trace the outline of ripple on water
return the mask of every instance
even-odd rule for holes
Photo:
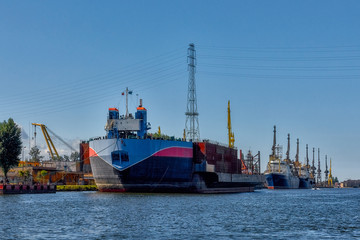
[[[113,194],[93,192],[62,192],[51,194],[0,196],[0,212],[2,217],[0,221],[0,229],[5,239],[46,239],[50,238],[63,239],[182,239],[287,239],[291,238],[302,239],[355,239],[360,238],[360,220],[359,216],[360,208],[360,189],[325,189],[320,191],[302,190],[288,190],[276,191],[262,190],[251,193],[217,195],[213,194],[206,195],[192,194]]]

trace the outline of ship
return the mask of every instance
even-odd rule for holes
[[[130,114],[120,115],[118,108],[109,108],[107,120],[105,127],[106,135],[101,137],[92,138],[88,142],[82,144],[88,144],[90,162],[95,182],[99,190],[103,192],[175,192],[198,193],[224,193],[253,192],[255,187],[262,184],[262,175],[242,174],[242,159],[238,157],[238,149],[207,140],[195,142],[181,138],[170,137],[163,135],[148,133],[152,126],[147,120],[147,111],[141,100],[134,115]]]
[[[301,166],[299,174],[300,174],[299,179],[300,180],[299,184],[299,188],[302,189],[309,189],[313,187],[315,183],[314,179],[312,178],[311,177],[307,167],[305,166]]]
[[[288,147],[286,155],[286,159],[282,159],[282,147],[276,144],[276,126],[274,126],[274,136],[272,149],[272,153],[269,157],[269,161],[265,173],[265,177],[268,189],[298,189],[300,184],[300,179],[298,176],[295,164],[291,161],[289,156],[290,146],[290,136],[288,133]]]
[[[311,176],[310,169],[308,154],[308,145],[306,145],[306,165],[298,165],[298,169],[299,179],[300,180],[299,184],[299,188],[302,189],[308,189],[312,188],[315,184],[315,181],[313,177]],[[296,151],[298,152],[298,150]],[[298,157],[298,153],[297,154]]]

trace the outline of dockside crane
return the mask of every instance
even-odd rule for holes
[[[46,143],[52,158],[54,159],[55,157],[54,153],[59,160],[60,157],[53,143],[45,125],[44,124],[34,123],[31,124],[35,126],[35,133],[34,131],[35,138],[36,140],[36,126],[39,126],[41,129],[44,136],[45,140]]]
[[[308,150],[308,144],[306,144],[306,167],[309,172],[310,167],[309,163]]]
[[[313,157],[312,161],[311,174],[311,178],[315,179],[313,180],[316,181],[315,174],[316,167],[315,166],[315,148],[313,148]]]
[[[234,132],[232,132],[231,120],[230,109],[230,101],[228,101],[228,110],[227,108],[228,114],[228,122],[227,126],[228,130],[228,142],[229,148],[234,148],[234,144],[235,140],[234,136]]]
[[[326,185],[328,182],[328,174],[329,174],[327,162],[327,155],[325,155],[325,169],[324,173],[325,177],[325,181],[324,181]]]
[[[320,186],[322,181],[321,175],[320,160],[320,148],[318,148],[318,162],[317,177],[317,182]]]
[[[295,171],[298,176],[302,175],[301,174],[301,168],[302,166],[299,160],[299,138],[297,138],[297,149],[295,157],[294,165],[295,167]]]
[[[332,162],[330,157],[330,166],[328,180],[328,184],[331,188],[333,185],[333,184],[332,177],[333,179],[332,175],[332,171],[331,162]]]
[[[52,159],[60,159],[60,157],[56,148],[50,136],[49,132],[59,140],[73,151],[76,152],[76,151],[72,146],[65,142],[62,138],[57,135],[46,126],[46,125],[38,123],[33,123],[31,124],[35,126],[35,133],[34,131],[35,139],[36,142],[36,126],[39,126],[41,129],[43,134]]]
[[[287,141],[288,139],[287,144],[287,150],[286,155],[286,159],[290,164],[290,135],[288,132],[288,134]]]

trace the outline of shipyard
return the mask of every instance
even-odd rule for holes
[[[357,109],[360,102],[360,34],[358,30],[360,3],[354,0],[323,2],[284,1],[278,2],[256,1],[120,1],[108,0],[47,2],[35,0],[30,2],[4,1],[0,3],[0,50],[0,200],[1,210],[0,239],[91,239],[277,239],[360,239],[360,164],[358,151],[360,142],[360,113]]]
[[[271,189],[313,189],[339,187],[340,183],[333,178],[331,167],[328,171],[327,154],[325,160],[324,182],[322,178],[320,151],[318,147],[318,164],[315,168],[315,148],[313,148],[312,166],[310,165],[308,153],[308,144],[306,144],[306,158],[303,164],[299,160],[299,138],[297,142],[295,160],[291,160],[290,151],[290,134],[287,134],[287,144],[286,157],[282,158],[282,147],[276,141],[276,125],[273,130],[273,144],[265,172],[261,173],[261,151],[254,155],[249,150],[245,158],[242,150],[235,147],[235,136],[232,130],[230,100],[227,107],[227,130],[228,144],[222,144],[214,140],[200,139],[195,77],[196,69],[196,55],[195,44],[191,43],[188,48],[188,93],[185,126],[182,138],[171,137],[161,133],[160,126],[156,133],[149,133],[152,124],[147,121],[147,111],[141,98],[135,113],[131,113],[128,107],[129,97],[134,91],[127,88],[118,94],[125,97],[125,112],[123,116],[116,107],[109,107],[105,126],[106,136],[94,137],[80,142],[77,150],[42,123],[32,123],[34,130],[34,145],[31,149],[31,143],[29,138],[29,147],[33,161],[20,161],[15,171],[10,168],[10,179],[4,172],[0,189],[2,194],[27,193],[55,193],[57,187],[62,190],[67,188],[60,185],[91,185],[89,188],[71,187],[67,189],[97,189],[103,192],[177,192],[200,193],[227,193],[252,192],[256,189],[266,188]],[[37,128],[40,129],[47,146],[50,160],[44,161],[36,144]],[[67,155],[61,158],[51,138],[56,139],[71,150],[71,160]]]

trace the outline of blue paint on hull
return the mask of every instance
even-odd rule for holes
[[[306,178],[298,178],[300,179],[299,188],[302,189],[308,189],[312,188],[314,183],[313,183],[312,179]]]
[[[283,174],[275,173],[271,173],[265,175],[268,188],[273,189],[284,189],[299,188],[299,180],[295,178],[292,179],[287,176]]]

